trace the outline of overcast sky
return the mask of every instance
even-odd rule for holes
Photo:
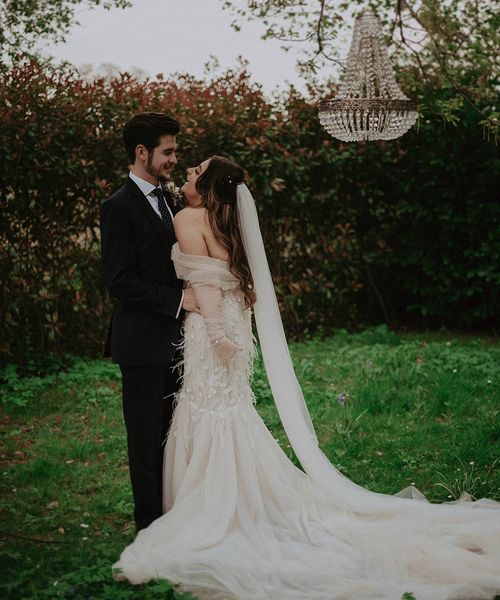
[[[123,70],[130,70],[136,67],[153,76],[158,73],[169,74],[176,71],[184,71],[197,76],[203,76],[205,64],[212,54],[218,58],[222,68],[235,66],[240,54],[249,61],[249,68],[254,80],[262,84],[266,92],[270,93],[275,86],[285,87],[287,80],[303,90],[303,84],[295,68],[297,55],[294,51],[287,53],[280,48],[280,43],[274,40],[262,41],[263,26],[256,22],[246,23],[241,32],[235,32],[230,26],[232,14],[222,9],[222,0],[133,0],[133,7],[123,10],[116,9],[108,11],[98,8],[93,10],[79,9],[77,15],[80,25],[73,28],[65,43],[51,48],[49,52],[57,58],[68,60],[78,66],[91,64],[97,67],[104,63],[113,63]]]

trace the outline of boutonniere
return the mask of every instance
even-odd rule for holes
[[[163,186],[164,190],[170,194],[173,200],[174,206],[179,207],[184,207],[184,199],[183,195],[180,190],[180,188],[176,186],[174,182],[170,180],[164,183]]]

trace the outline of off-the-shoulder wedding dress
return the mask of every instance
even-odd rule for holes
[[[227,335],[242,348],[229,363],[221,362],[211,348],[202,317],[194,312],[187,315],[184,331],[184,377],[165,450],[165,514],[150,525],[123,552],[115,567],[121,569],[121,576],[136,584],[157,578],[169,579],[206,600],[279,600],[398,600],[409,591],[419,600],[478,600],[500,594],[500,513],[497,503],[489,501],[451,505],[432,505],[424,501],[367,493],[363,507],[356,498],[351,506],[342,489],[337,496],[328,486],[324,490],[288,459],[254,408],[255,399],[249,384],[254,350],[250,310],[244,310],[241,293],[232,291],[237,283],[223,260],[182,254],[177,244],[171,253],[178,272],[187,282],[217,284],[222,290],[222,311]],[[339,474],[339,489],[346,480]]]

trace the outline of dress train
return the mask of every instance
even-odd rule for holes
[[[491,598],[500,591],[500,504],[492,500],[436,505],[421,500],[395,497],[364,491],[349,498],[350,490],[360,488],[338,473],[338,490],[332,485],[321,487],[290,461],[256,412],[250,381],[254,349],[250,311],[243,310],[241,294],[231,291],[235,282],[222,260],[183,255],[176,244],[172,258],[187,280],[219,285],[223,291],[222,311],[227,335],[243,349],[228,363],[222,363],[211,349],[202,316],[189,312],[184,327],[184,376],[166,446],[164,462],[164,515],[138,534],[114,566],[121,571],[114,576],[138,584],[160,578],[176,582],[202,600],[399,600],[406,591],[419,600],[477,600]]]

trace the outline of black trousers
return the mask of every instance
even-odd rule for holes
[[[146,527],[154,520],[162,515],[163,461],[164,444],[173,413],[173,395],[179,388],[179,371],[173,368],[175,361],[168,365],[136,366],[120,365],[122,380],[123,411],[127,434],[129,466],[134,502],[134,517],[138,531]]]

